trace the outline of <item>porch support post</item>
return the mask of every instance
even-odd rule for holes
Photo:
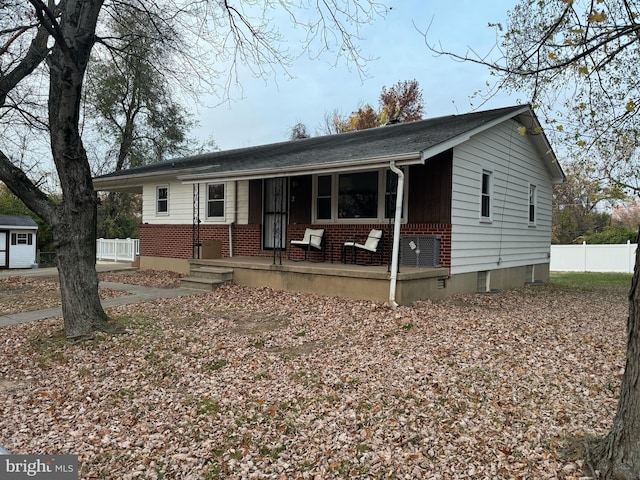
[[[394,218],[394,229],[392,253],[391,274],[389,298],[389,304],[394,310],[398,305],[395,299],[396,297],[396,290],[398,269],[400,237],[400,231],[402,212],[403,199],[404,181],[404,174],[402,170],[396,167],[395,162],[391,160],[390,164],[390,168],[398,177]]]

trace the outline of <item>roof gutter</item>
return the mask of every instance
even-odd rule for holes
[[[402,214],[404,183],[404,173],[401,169],[397,168],[395,162],[391,161],[389,165],[390,168],[398,177],[394,218],[394,229],[392,255],[391,273],[389,299],[390,308],[396,309],[398,305],[395,299],[396,295],[398,268],[400,236],[400,226]]]
[[[403,165],[424,163],[422,152],[411,152],[409,153],[362,159],[355,161],[346,161],[323,164],[292,166],[276,168],[255,169],[253,170],[214,172],[178,175],[179,180],[186,184],[218,179],[223,180],[250,180],[274,177],[289,177],[293,176],[318,174],[330,172],[351,171],[380,168],[386,168],[390,162],[397,162]]]

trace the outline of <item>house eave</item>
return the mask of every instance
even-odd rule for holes
[[[237,171],[211,172],[179,175],[177,178],[185,184],[201,183],[211,181],[233,181],[250,180],[279,177],[288,177],[304,175],[335,173],[350,171],[368,170],[380,168],[388,168],[390,163],[394,162],[400,166],[424,163],[422,152],[411,152],[401,154],[354,160],[324,164],[299,165],[294,167],[271,168]]]

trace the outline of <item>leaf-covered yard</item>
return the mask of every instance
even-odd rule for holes
[[[73,345],[61,340],[61,318],[0,329],[0,444],[13,453],[63,453],[80,455],[80,478],[168,478],[172,479],[263,478],[543,479],[549,478],[577,479],[584,476],[574,451],[586,440],[606,433],[614,414],[623,366],[627,305],[625,289],[580,290],[566,287],[532,287],[496,294],[459,296],[445,302],[425,302],[393,311],[381,304],[230,286],[208,293],[109,309],[127,329],[126,335],[96,337],[95,341]]]

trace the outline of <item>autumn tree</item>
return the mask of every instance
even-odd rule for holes
[[[335,46],[341,57],[361,68],[363,60],[352,29],[385,13],[385,6],[372,0],[333,0],[315,4],[315,18],[309,8],[296,2],[253,2],[250,8],[229,2],[210,2],[166,0],[162,2],[85,0],[30,0],[26,2],[10,0],[0,3],[0,118],[3,128],[0,134],[0,180],[34,212],[51,226],[57,257],[65,332],[68,339],[90,336],[96,330],[110,330],[109,320],[100,303],[95,265],[96,251],[97,195],[93,188],[90,166],[81,131],[81,109],[87,69],[94,49],[118,49],[117,33],[109,26],[108,18],[116,18],[124,6],[129,6],[153,19],[153,27],[160,33],[167,30],[180,32],[179,42],[170,44],[172,58],[180,60],[164,65],[164,75],[178,74],[193,89],[213,90],[219,80],[223,85],[232,80],[240,62],[252,66],[256,74],[266,74],[289,61],[280,32],[266,20],[277,9],[309,33],[303,46],[319,55]],[[57,173],[61,200],[55,200],[45,194],[19,165],[7,130],[12,128],[29,130],[35,138],[48,137],[50,154]],[[210,67],[215,59],[229,74],[220,81]],[[42,92],[39,85],[48,85],[47,92]]]
[[[553,207],[552,230],[552,243],[569,244],[581,239],[586,235],[601,231],[611,223],[611,216],[603,211],[616,202],[627,197],[621,189],[613,187],[603,179],[599,178],[595,169],[587,167],[579,161],[562,165],[567,179],[565,183],[554,185],[552,201]]]
[[[494,57],[444,51],[427,37],[427,44],[432,51],[453,56],[459,60],[478,63],[490,67],[497,78],[496,87],[526,92],[567,149],[578,147],[585,162],[604,167],[604,171],[626,170],[639,145],[640,75],[640,14],[638,2],[629,0],[543,0],[537,1],[521,0],[509,14],[506,25],[495,24],[499,40]],[[589,455],[594,468],[604,479],[631,480],[640,478],[640,344],[640,251],[637,256],[629,299],[629,308],[626,362],[617,412],[611,429],[606,438],[591,445]]]
[[[385,124],[410,122],[422,119],[424,105],[421,91],[417,80],[400,81],[390,88],[383,87],[379,97],[379,106],[378,110],[368,104],[363,105],[346,117],[337,110],[325,115],[325,123],[324,127],[325,133],[340,133],[377,127]]]

